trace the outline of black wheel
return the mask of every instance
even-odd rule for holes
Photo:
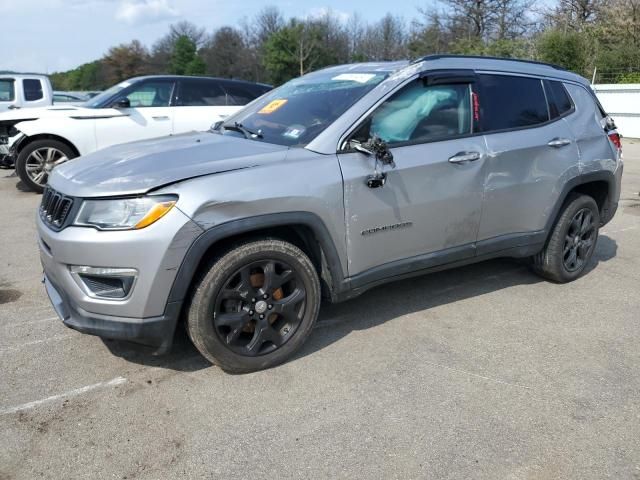
[[[269,239],[250,242],[237,246],[214,261],[199,281],[193,293],[188,311],[187,328],[189,335],[197,349],[211,362],[230,372],[241,373],[272,367],[288,359],[304,342],[310,333],[317,318],[320,302],[320,286],[317,273],[311,261],[299,248],[285,241]]]
[[[533,266],[535,271],[545,278],[561,283],[572,281],[579,277],[584,271],[592,257],[597,243],[600,220],[598,207],[594,199],[585,195],[573,195],[568,199],[552,232],[547,245],[544,250],[533,258]]]
[[[31,190],[41,194],[46,184],[51,170],[58,165],[77,156],[75,153],[67,144],[55,140],[46,139],[34,141],[28,144],[21,150],[16,160],[16,170],[21,181]]]

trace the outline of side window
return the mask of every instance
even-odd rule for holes
[[[552,119],[563,115],[572,110],[573,104],[562,83],[558,81],[549,81],[545,80],[545,90],[547,95],[547,99],[549,103],[549,109]]]
[[[173,89],[173,82],[161,81],[146,81],[132,87],[125,96],[129,100],[131,108],[150,107],[166,107],[170,105],[171,97]]]
[[[177,104],[179,106],[222,106],[226,105],[225,93],[216,81],[211,81],[199,79],[186,79],[181,81]]]
[[[503,75],[480,75],[481,92],[479,100],[481,111],[481,120],[484,131],[488,132],[527,127],[546,122],[550,119],[546,100],[541,80],[532,78]]]
[[[262,94],[261,93],[255,92],[246,87],[242,85],[236,84],[232,82],[226,82],[222,85],[224,89],[228,95],[228,105],[246,105]]]
[[[471,110],[471,84],[434,85],[428,87],[423,79],[418,79],[405,87],[380,105],[356,134],[355,139],[365,141],[376,135],[389,144],[408,143],[421,143],[442,140],[472,133]]]
[[[41,81],[37,79],[24,79],[23,82],[24,93],[25,101],[35,101],[43,99],[43,91]]]
[[[15,100],[15,90],[14,79],[4,78],[6,79],[0,79],[0,102],[9,102]]]

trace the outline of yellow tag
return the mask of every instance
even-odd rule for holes
[[[278,99],[272,101],[261,109],[258,113],[261,114],[270,114],[276,111],[287,103],[288,99]]]

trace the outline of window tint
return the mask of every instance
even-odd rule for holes
[[[441,140],[471,133],[470,84],[464,84],[426,86],[423,80],[416,80],[386,101],[374,112],[364,126],[364,130],[355,135],[357,140],[365,141],[375,135],[390,144],[408,142],[424,142]]]
[[[552,119],[565,114],[573,108],[572,103],[562,83],[557,81],[545,81],[545,85],[547,96],[549,103],[549,108]]]
[[[39,100],[43,98],[43,93],[41,81],[36,79],[24,79],[23,82],[24,93],[25,101],[35,101]]]
[[[537,79],[502,75],[480,75],[481,90],[479,100],[481,111],[481,120],[484,131],[495,131],[525,127],[543,123],[549,120],[548,108],[541,81]]]
[[[131,108],[142,107],[164,107],[169,106],[174,83],[163,81],[147,81],[133,86],[125,96],[129,100]]]
[[[178,105],[183,106],[222,106],[226,105],[225,93],[216,81],[211,81],[199,79],[190,79],[181,81],[181,87],[178,99]]]
[[[245,105],[269,90],[267,89],[261,91],[244,85],[231,82],[226,82],[222,85],[228,96],[228,105]]]
[[[5,102],[13,101],[15,98],[15,94],[14,79],[0,79],[0,101]]]

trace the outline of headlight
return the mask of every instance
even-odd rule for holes
[[[73,225],[82,226],[90,226],[105,230],[116,230],[139,229],[144,228],[154,223],[168,213],[173,207],[177,200],[177,196],[149,196],[145,197],[106,200],[85,200],[82,205]]]

